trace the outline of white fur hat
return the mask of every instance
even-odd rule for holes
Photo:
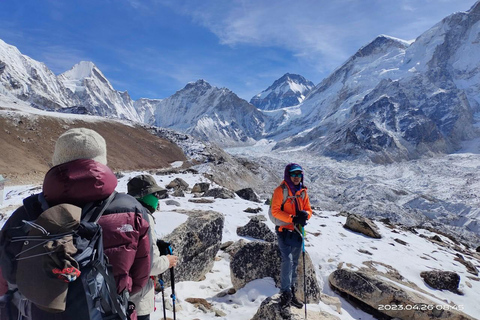
[[[52,160],[53,167],[54,166],[79,159],[91,159],[106,165],[107,163],[107,156],[106,143],[103,137],[95,131],[87,128],[74,128],[67,131],[60,136],[56,142],[55,148]]]

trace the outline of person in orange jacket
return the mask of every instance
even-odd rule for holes
[[[307,188],[303,183],[303,170],[301,166],[295,163],[291,163],[286,166],[282,183],[275,190],[272,198],[271,207],[272,216],[284,222],[282,226],[275,226],[281,257],[281,289],[280,304],[283,308],[292,305],[298,308],[302,308],[303,304],[295,297],[297,274],[297,269],[299,258],[302,248],[302,237],[299,226],[304,227],[312,215],[312,210],[307,192]],[[284,192],[286,187],[288,191],[288,197],[285,199]]]

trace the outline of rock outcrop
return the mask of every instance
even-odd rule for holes
[[[421,276],[428,285],[435,289],[442,290],[447,290],[459,294],[458,288],[460,281],[460,277],[457,273],[449,271],[439,271],[436,270],[432,271],[427,271],[421,272],[420,276]]]
[[[252,188],[243,188],[245,189],[241,189],[235,192],[240,198],[251,201],[259,203],[261,202],[258,196],[253,190]]]
[[[253,241],[246,244],[238,249],[231,259],[230,266],[231,277],[232,283],[235,289],[241,288],[251,281],[268,277],[273,278],[277,286],[280,287],[280,265],[281,259],[277,244],[265,242]],[[307,303],[318,303],[320,300],[320,288],[318,284],[314,268],[307,251],[305,258],[307,297]],[[304,277],[303,268],[303,260],[300,256],[297,272],[298,276],[297,281],[297,297],[303,301],[303,281]]]
[[[210,188],[210,184],[206,182],[199,182],[201,183],[196,183],[193,187],[191,191],[193,193],[205,193]]]
[[[344,228],[352,230],[352,231],[361,233],[369,237],[379,239],[381,238],[381,234],[379,233],[378,228],[375,223],[371,220],[367,218],[360,216],[356,214],[349,214],[345,223]]]
[[[180,189],[184,191],[186,191],[187,190],[189,186],[187,182],[180,178],[176,178],[170,182],[166,187],[168,189],[176,189],[174,190]]]
[[[224,224],[224,216],[218,212],[210,211],[185,211],[181,213],[189,214],[187,221],[175,229],[164,239],[170,243],[174,254],[178,256],[179,260],[175,272],[175,281],[196,281],[202,279],[211,269],[214,263],[214,259],[221,246],[222,235]],[[169,280],[169,274],[165,272],[164,277],[167,283]]]
[[[218,198],[223,199],[233,199],[235,198],[235,194],[233,191],[223,188],[212,188],[214,189],[210,189],[203,194],[203,197],[212,197],[216,199]]]
[[[403,286],[397,285],[391,281],[387,281],[373,275],[358,271],[354,271],[346,269],[338,269],[329,276],[329,281],[332,286],[338,290],[350,296],[390,317],[402,319],[417,320],[430,320],[437,319],[460,320],[474,320],[462,312],[444,308],[436,302],[429,299],[423,294],[421,295],[407,289]]]
[[[241,236],[250,237],[256,239],[263,240],[269,242],[273,242],[276,240],[276,236],[269,228],[266,224],[258,219],[251,219],[245,226],[237,228],[237,235]]]
[[[275,296],[269,297],[263,301],[257,312],[251,320],[284,320],[280,312],[280,308],[279,304],[280,300],[280,295],[276,294]],[[322,311],[320,312],[308,310],[308,320],[339,320],[340,318],[333,315],[329,313]],[[305,319],[304,313],[303,309],[290,308],[291,312],[291,320],[301,320]]]

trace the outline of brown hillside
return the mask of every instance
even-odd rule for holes
[[[7,116],[0,117],[0,173],[9,180],[7,184],[24,184],[41,182],[45,174],[49,169],[56,139],[68,129],[76,127],[85,127],[95,130],[105,138],[107,143],[107,150],[108,164],[114,171],[125,170],[159,169],[169,167],[169,164],[175,161],[186,161],[185,155],[179,147],[166,140],[156,137],[140,126],[134,127],[114,121],[101,121],[96,122],[71,119],[33,115],[27,116],[10,111]]]

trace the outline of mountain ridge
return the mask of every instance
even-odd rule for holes
[[[56,77],[43,65],[28,58],[4,43],[0,42],[0,92],[30,102],[34,107],[57,111],[82,113],[122,119],[180,130],[224,147],[251,145],[268,138],[277,142],[276,150],[286,150],[299,147],[316,154],[345,159],[365,158],[380,163],[408,160],[448,153],[459,149],[461,141],[471,139],[480,135],[474,114],[480,110],[480,72],[476,67],[480,62],[480,39],[475,31],[479,21],[480,1],[468,11],[455,13],[445,18],[411,42],[384,35],[380,35],[361,48],[344,63],[314,87],[302,76],[287,73],[251,100],[260,110],[228,89],[214,87],[204,80],[189,83],[173,95],[163,99],[140,99],[134,102],[127,92],[116,91],[98,68],[92,62],[81,62],[68,71]],[[6,57],[6,49],[13,53]]]

